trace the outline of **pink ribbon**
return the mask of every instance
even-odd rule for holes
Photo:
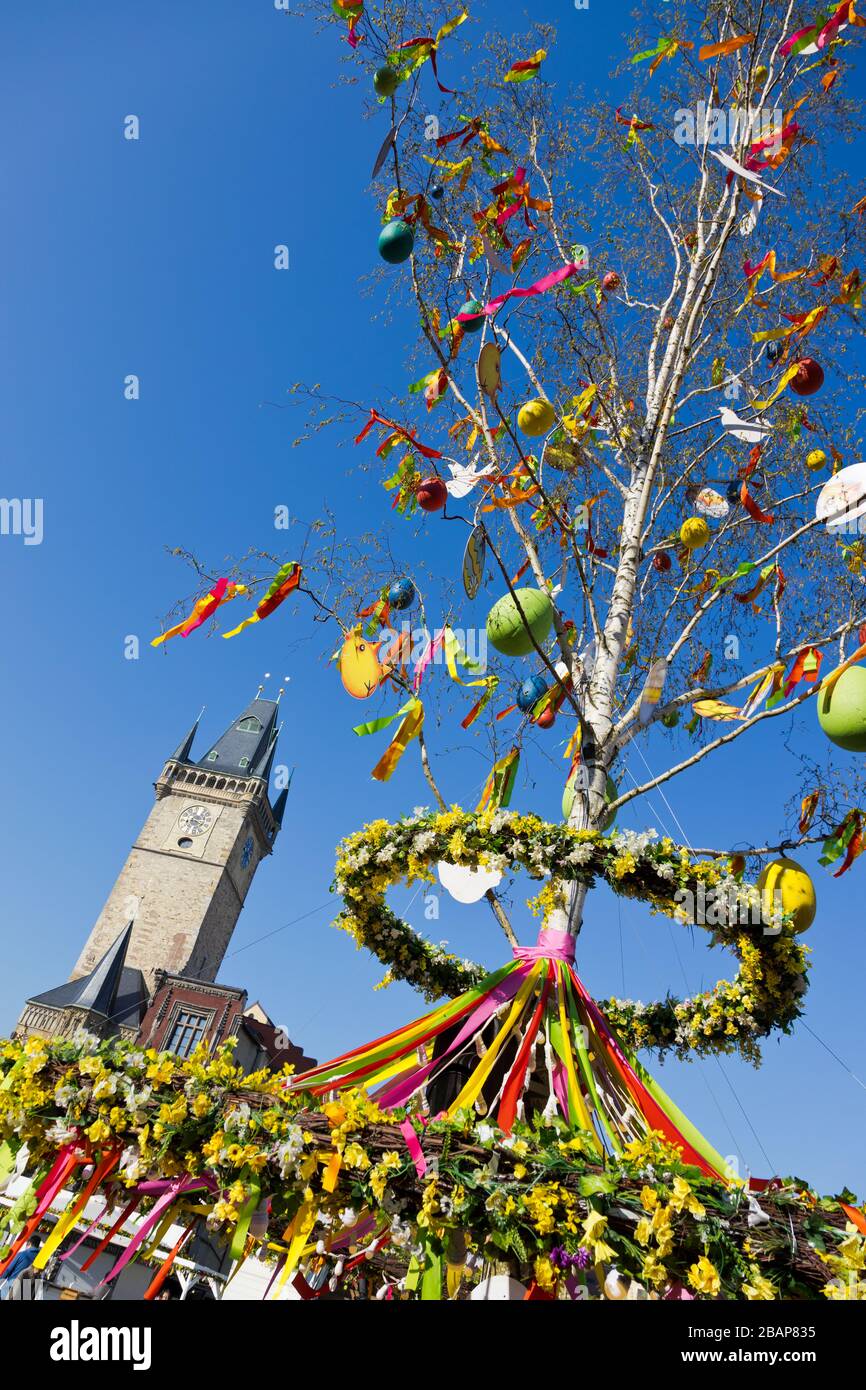
[[[110,1197],[103,1208],[90,1224],[85,1229],[73,1246],[60,1257],[61,1262],[69,1259],[71,1255],[75,1253],[83,1242],[90,1234],[108,1215],[112,1210],[116,1203],[114,1197]]]
[[[415,667],[413,677],[413,690],[417,693],[421,685],[425,672],[433,660],[437,651],[441,648],[444,642],[444,632],[439,632],[432,640],[428,640],[427,646]]]
[[[816,47],[820,50],[837,37],[839,30],[848,19],[851,0],[843,0],[827,23],[822,27],[814,40]],[[793,33],[780,45],[779,50],[780,55],[785,56],[790,52],[800,39],[816,31],[817,25],[811,25]]]
[[[465,1043],[502,1004],[514,997],[527,972],[524,968],[517,967],[507,976],[487,995],[480,1002],[464,1022],[457,1034],[444,1053],[424,1065],[417,1068],[407,1077],[399,1079],[373,1098],[382,1109],[395,1108],[415,1093],[435,1069],[439,1068],[450,1055],[460,1050]]]
[[[543,929],[539,934],[536,945],[531,947],[521,946],[513,948],[514,958],[521,961],[532,961],[544,958],[566,961],[571,964],[575,959],[575,938],[568,933],[550,929]]]
[[[206,1185],[202,1178],[185,1177],[168,1181],[148,1182],[141,1184],[141,1189],[152,1190],[157,1187],[167,1188],[160,1197],[113,1267],[100,1283],[105,1284],[118,1275],[133,1257],[144,1241],[147,1235],[156,1227],[172,1204],[182,1195],[192,1190],[197,1190]]]
[[[427,1170],[427,1162],[420,1145],[419,1139],[411,1122],[407,1117],[399,1126],[419,1177],[423,1178]]]
[[[527,288],[513,288],[488,302],[479,313],[486,316],[494,314],[510,299],[534,297],[547,291],[578,272],[579,268],[575,263],[567,263],[566,265],[546,275]],[[457,315],[458,322],[464,323],[476,319],[479,315],[478,311]]]

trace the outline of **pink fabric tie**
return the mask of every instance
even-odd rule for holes
[[[536,945],[531,947],[518,946],[512,949],[516,960],[529,961],[545,958],[555,959],[573,963],[575,958],[575,938],[568,933],[550,929],[543,929],[539,934]]]

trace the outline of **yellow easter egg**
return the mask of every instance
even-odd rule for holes
[[[783,857],[768,864],[757,879],[757,886],[761,893],[764,920],[769,920],[774,910],[781,906],[782,911],[793,914],[793,930],[799,933],[808,929],[814,920],[816,912],[816,897],[813,883],[806,871],[794,861]]]
[[[825,465],[827,460],[825,452],[820,449],[815,449],[808,454],[806,460],[806,468],[814,472],[818,471]]]
[[[707,524],[701,517],[692,517],[683,522],[680,532],[680,541],[690,551],[695,550],[705,545],[709,541],[711,533]]]
[[[518,413],[518,426],[523,433],[530,437],[539,437],[547,433],[552,427],[555,421],[555,412],[553,406],[546,400],[542,398],[536,398],[524,404]]]

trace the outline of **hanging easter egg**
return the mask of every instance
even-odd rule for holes
[[[425,512],[434,513],[443,509],[447,501],[448,493],[444,481],[436,475],[432,475],[423,480],[418,486],[415,494],[418,505]]]
[[[761,873],[757,881],[757,887],[761,894],[762,914],[765,923],[770,922],[774,913],[780,908],[783,912],[792,914],[794,931],[798,933],[807,930],[815,919],[816,899],[814,886],[809,876],[801,866],[789,858],[783,857],[768,864]]]
[[[516,700],[517,707],[523,712],[531,710],[547,691],[548,687],[547,680],[542,676],[537,674],[527,678],[519,688]]]
[[[553,620],[553,608],[549,595],[540,589],[521,587],[514,592],[521,609],[510,592],[503,596],[489,612],[486,625],[487,638],[493,647],[502,654],[513,657],[527,655],[535,650],[535,644],[541,645],[549,634]]]
[[[859,526],[855,524],[866,512],[866,463],[859,463],[843,468],[825,483],[816,501],[816,519],[825,524],[830,531],[859,532]]]
[[[564,788],[562,799],[562,810],[563,820],[568,821],[570,817],[575,794],[580,783],[585,788],[585,772],[581,775],[582,765],[578,763],[572,770]],[[606,777],[605,800],[608,804],[617,798],[618,792],[616,784],[610,776]],[[609,814],[599,828],[604,832],[613,827],[616,821],[616,814]]]
[[[501,353],[497,344],[491,342],[485,344],[482,348],[478,358],[477,369],[479,383],[482,389],[489,399],[494,400],[502,388],[501,367]]]
[[[385,224],[380,233],[378,241],[378,248],[381,258],[390,264],[399,264],[404,262],[411,256],[414,245],[414,233],[412,227],[399,218],[395,218]]]
[[[394,582],[390,587],[388,593],[388,602],[390,606],[398,611],[404,611],[411,608],[416,598],[416,590],[411,580],[406,577],[402,577]]]
[[[668,712],[662,716],[661,721],[662,725],[669,729],[675,728],[680,723],[680,711],[675,709]]]
[[[705,521],[698,517],[687,518],[682,525],[680,531],[680,540],[684,547],[691,552],[707,544],[710,538],[710,530]]]
[[[619,288],[621,281],[620,277],[616,271],[609,271],[603,276],[602,285],[604,291],[609,293],[614,291]]]
[[[671,315],[666,315],[663,320],[663,329],[669,332],[673,329],[675,320]]]
[[[444,197],[445,190],[443,184],[436,184],[431,187],[430,192],[432,199],[439,201]]]
[[[378,96],[386,98],[392,96],[400,84],[400,77],[395,68],[386,64],[377,69],[373,77],[373,85]]]
[[[717,520],[723,519],[728,515],[729,509],[728,502],[716,491],[709,487],[702,487],[695,494],[694,503],[696,510]]]
[[[768,74],[768,69],[765,65],[761,64],[755,67],[753,75],[753,81],[755,86],[761,86],[766,81]]]
[[[806,466],[809,471],[814,472],[820,471],[825,465],[827,460],[825,451],[818,449],[814,449],[806,456]]]
[[[727,484],[726,491],[726,495],[728,502],[732,505],[736,505],[740,502],[741,482],[739,479],[733,479]]]
[[[781,357],[784,349],[782,342],[770,340],[766,346],[766,355],[767,361],[771,364],[777,363]]]
[[[518,426],[523,433],[532,438],[543,436],[550,430],[555,421],[555,412],[553,406],[546,400],[540,397],[529,401],[522,406],[518,413]]]
[[[797,363],[797,373],[789,384],[792,391],[799,396],[810,396],[819,390],[824,383],[824,371],[814,359],[806,357],[801,359]]]
[[[866,752],[866,666],[855,665],[842,673],[836,680],[832,687],[819,690],[817,698],[818,719],[823,732],[837,746],[849,752]]]
[[[463,586],[468,598],[475,599],[483,580],[486,551],[486,540],[483,527],[479,524],[474,527],[468,539],[463,557],[462,572]]]
[[[653,567],[659,572],[666,572],[670,570],[672,565],[671,559],[668,553],[664,551],[660,551],[653,556]]]
[[[627,1299],[629,1284],[619,1273],[617,1269],[612,1266],[605,1277],[603,1288],[605,1297],[612,1301],[619,1301]]]
[[[465,904],[477,903],[489,891],[496,888],[504,877],[500,871],[482,867],[472,868],[461,865],[455,865],[442,861],[437,864],[437,872],[441,884],[456,901]]]
[[[544,708],[533,722],[539,728],[545,730],[551,728],[555,724],[556,712],[551,706]]]
[[[464,320],[460,319],[460,325],[465,333],[477,333],[484,325],[485,317],[482,312],[483,306],[475,299],[470,299],[463,304],[459,311],[459,316],[466,315],[471,316]]]

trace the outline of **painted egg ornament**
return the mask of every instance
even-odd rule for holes
[[[841,673],[832,688],[819,690],[817,701],[818,720],[823,731],[833,744],[849,752],[866,752],[866,666],[856,665]]]
[[[771,364],[777,363],[780,359],[783,353],[784,348],[781,342],[772,340],[767,343],[766,350],[766,355],[767,361]]]
[[[502,387],[501,362],[501,353],[499,347],[494,343],[487,342],[482,348],[479,354],[477,364],[477,373],[480,387],[489,399],[495,400]]]
[[[399,264],[408,260],[412,253],[414,245],[414,232],[411,226],[398,217],[385,224],[380,233],[378,241],[378,248],[381,258],[390,264]]]
[[[486,552],[486,539],[483,526],[479,523],[473,529],[467,542],[464,554],[462,568],[462,578],[464,589],[468,598],[474,599],[478,592],[483,581]]]
[[[621,279],[617,272],[613,271],[609,271],[603,276],[602,285],[604,291],[610,293],[618,289],[621,283]]]
[[[546,707],[533,722],[537,727],[545,730],[551,728],[555,723],[556,715],[553,707]]]
[[[409,578],[403,577],[393,583],[388,590],[388,602],[390,607],[398,611],[404,611],[412,607],[416,598],[415,587]]]
[[[847,532],[860,531],[859,520],[866,512],[866,462],[844,467],[824,484],[816,502],[816,520],[825,524],[831,533],[841,530]]]
[[[433,475],[426,478],[419,484],[415,494],[418,505],[422,510],[428,513],[434,513],[444,509],[448,496],[446,485],[440,477]]]
[[[679,710],[671,710],[662,716],[661,722],[664,727],[670,729],[677,727],[680,721],[680,714]]]
[[[377,95],[386,98],[392,96],[400,84],[400,77],[396,70],[389,65],[383,65],[374,72],[373,83]]]
[[[525,713],[531,710],[538,701],[546,694],[548,687],[547,682],[542,675],[533,675],[525,680],[519,688],[516,700],[517,707]]]
[[[691,552],[705,546],[710,538],[710,531],[706,522],[700,517],[687,518],[680,530],[680,540],[684,547]]]
[[[465,333],[475,333],[481,330],[484,324],[485,318],[482,312],[483,306],[475,299],[470,299],[463,304],[459,311],[459,315],[466,315],[473,316],[464,321],[461,320],[460,325]]]
[[[553,620],[553,607],[548,594],[539,589],[524,587],[514,591],[521,610],[510,593],[503,596],[489,612],[486,624],[487,639],[494,648],[504,655],[513,657],[528,655],[536,649],[533,640],[539,645],[543,643],[549,634]]]
[[[702,487],[695,492],[694,505],[698,511],[717,520],[723,519],[728,515],[729,509],[728,501],[712,488],[708,487]]]
[[[548,400],[538,397],[525,403],[519,410],[517,422],[521,431],[530,438],[541,437],[551,429],[555,421],[555,410]]]
[[[756,66],[753,75],[754,86],[759,86],[763,85],[767,78],[768,74],[768,69],[764,64]]]
[[[756,885],[761,894],[762,912],[765,922],[769,921],[778,907],[793,917],[793,930],[798,933],[805,931],[813,924],[816,911],[816,898],[814,886],[809,876],[801,866],[793,860],[783,857],[768,864],[761,873]]]
[[[431,187],[430,194],[433,199],[437,201],[441,200],[444,196],[445,190],[443,184],[436,184]]]
[[[801,359],[797,363],[798,371],[789,384],[792,391],[799,396],[810,396],[820,389],[824,381],[824,371],[814,359],[806,357]]]
[[[726,496],[729,503],[735,506],[740,502],[741,484],[741,480],[735,479],[727,483],[726,492]]]
[[[656,571],[663,573],[669,571],[673,565],[668,552],[660,551],[653,558],[653,566]]]
[[[827,459],[826,453],[820,449],[814,449],[806,456],[806,466],[809,471],[814,472],[820,471],[826,463]]]

